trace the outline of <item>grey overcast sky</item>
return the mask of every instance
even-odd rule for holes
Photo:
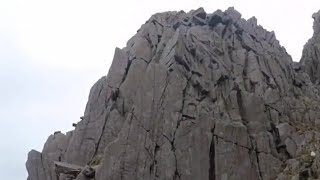
[[[1,117],[0,134],[0,163],[1,179],[20,180],[25,180],[27,176],[25,165],[28,151],[34,149],[41,151],[48,136],[59,129],[65,132],[72,129],[71,123],[78,121],[84,110],[90,89],[94,82],[107,73],[112,60],[115,47],[124,47],[127,41],[153,13],[171,10],[181,10],[188,11],[202,6],[209,14],[217,9],[225,10],[227,7],[234,6],[246,19],[256,15],[259,24],[269,30],[275,31],[277,38],[297,62],[300,58],[303,46],[312,35],[312,14],[320,9],[320,0],[306,0],[302,1],[290,0],[155,0],[118,0],[112,1],[90,0],[0,0],[0,113]]]

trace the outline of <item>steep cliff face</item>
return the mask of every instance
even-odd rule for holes
[[[315,14],[315,34],[305,47],[301,64],[292,62],[291,58],[275,38],[275,34],[262,28],[254,17],[248,20],[242,19],[240,13],[231,8],[223,12],[219,10],[209,15],[202,8],[188,12],[167,12],[153,15],[128,42],[124,49],[116,49],[112,65],[107,76],[100,79],[92,88],[84,115],[74,130],[65,135],[57,132],[49,137],[42,152],[30,151],[26,165],[29,175],[28,180],[92,179],[99,180],[111,179],[142,180],[158,179],[183,180],[231,180],[242,179],[255,180],[320,178],[320,148],[317,144],[320,140],[320,102],[318,82],[320,78],[318,67],[319,59],[317,45],[319,37],[319,16]]]
[[[315,84],[319,84],[320,82],[320,32],[320,11],[318,12],[313,14],[312,17],[314,19],[314,23],[313,26],[314,32],[313,36],[304,47],[301,63],[303,66],[305,71],[309,74],[310,78]]]

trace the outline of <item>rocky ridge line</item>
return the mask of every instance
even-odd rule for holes
[[[320,61],[318,54],[320,17],[318,13],[313,15],[315,34],[305,47],[301,63],[295,63],[280,44],[273,32],[269,32],[259,25],[254,17],[247,20],[242,18],[240,13],[231,8],[223,12],[219,10],[208,15],[203,8],[187,12],[166,12],[153,15],[128,42],[124,49],[116,49],[112,65],[107,76],[100,79],[92,88],[84,115],[74,130],[65,134],[57,133],[49,137],[42,152],[30,151],[26,165],[29,175],[28,180],[58,180],[75,179],[80,180],[91,179],[100,180],[111,179],[115,180],[126,179],[148,180],[153,179],[188,180],[200,179],[215,180],[220,179],[277,180],[320,178],[320,151],[318,143],[320,139],[320,103],[318,82],[320,78],[316,64]],[[87,167],[77,170],[76,175],[57,172],[57,164],[61,167]]]

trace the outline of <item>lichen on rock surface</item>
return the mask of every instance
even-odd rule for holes
[[[28,180],[60,180],[73,179],[82,180],[86,179],[105,180],[149,180],[154,179],[169,180],[234,180],[241,179],[256,180],[320,178],[319,144],[320,138],[320,108],[319,85],[320,76],[318,66],[320,61],[318,53],[320,19],[318,14],[313,14],[315,34],[305,47],[301,63],[294,62],[276,38],[274,32],[269,32],[259,25],[255,17],[246,20],[241,18],[241,14],[231,7],[223,12],[219,10],[209,15],[200,8],[189,12],[166,12],[153,15],[128,42],[126,47],[122,49],[117,48],[108,75],[102,78],[92,87],[84,115],[73,131],[65,135],[58,133],[50,136],[42,152],[30,151],[26,165],[29,175]],[[82,171],[75,169],[72,178],[63,168],[83,166]],[[61,166],[62,171],[56,172],[57,164]],[[311,156],[309,152],[314,152],[316,156]],[[62,162],[67,164],[54,163]]]

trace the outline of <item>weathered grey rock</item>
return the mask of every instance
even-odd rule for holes
[[[74,177],[74,178],[78,176],[78,175],[81,171],[84,168],[82,167],[77,165],[65,163],[66,162],[60,162],[54,161],[55,168],[55,172],[56,172],[58,176],[62,176],[62,174],[67,175],[65,178],[70,177]]]
[[[54,161],[64,164],[75,164],[85,168],[73,179],[82,180],[90,179],[101,180],[109,179],[118,180],[141,180],[160,179],[189,180],[202,179],[213,180],[217,179],[230,180],[242,179],[255,180],[318,178],[320,146],[316,144],[320,139],[319,127],[320,111],[319,89],[317,82],[320,77],[316,64],[319,60],[317,54],[319,16],[315,14],[315,34],[305,47],[301,63],[294,63],[277,39],[274,32],[268,32],[257,24],[257,19],[253,17],[248,20],[241,18],[241,14],[232,8],[223,12],[219,10],[211,14],[205,12],[203,7],[186,13],[182,11],[159,13],[152,16],[128,42],[124,49],[116,49],[112,65],[107,76],[102,78],[92,87],[84,115],[73,131],[67,134],[57,133],[49,137],[42,152],[30,151],[26,166],[29,174],[29,180],[49,180],[68,179],[63,175],[57,176]],[[314,152],[316,156],[311,156],[309,152]]]
[[[213,27],[217,25],[218,23],[222,23],[223,21],[224,14],[223,13],[221,10],[218,10],[215,12],[210,16],[209,15],[208,25]]]
[[[315,35],[316,33],[317,35],[320,31],[320,11],[318,11],[318,12],[313,14],[312,17],[314,20],[313,27]]]
[[[41,153],[34,150],[33,150],[29,152],[28,156],[28,160],[26,164],[26,169],[27,167],[28,173],[29,175],[27,180],[33,180],[48,179],[45,167],[43,167],[43,161]]]
[[[72,135],[72,132],[68,132],[66,136],[60,132],[59,133],[55,133],[48,138],[41,153],[34,150],[31,151],[28,156],[28,160],[26,164],[27,170],[29,174],[28,180],[46,179],[47,180],[58,180],[54,163],[54,161],[63,161],[65,157],[64,156],[64,152],[65,154],[68,144],[68,143]]]
[[[94,178],[95,176],[95,169],[89,166],[85,166],[83,169],[83,171],[81,172],[85,177],[90,178]]]
[[[303,54],[302,53],[301,63],[303,67],[304,70],[309,74],[311,81],[317,84],[320,82],[320,70],[319,72],[320,64],[319,54],[320,52],[320,11],[318,12],[313,14],[312,17],[314,20],[313,26],[314,32],[313,36],[307,43],[304,47]]]

